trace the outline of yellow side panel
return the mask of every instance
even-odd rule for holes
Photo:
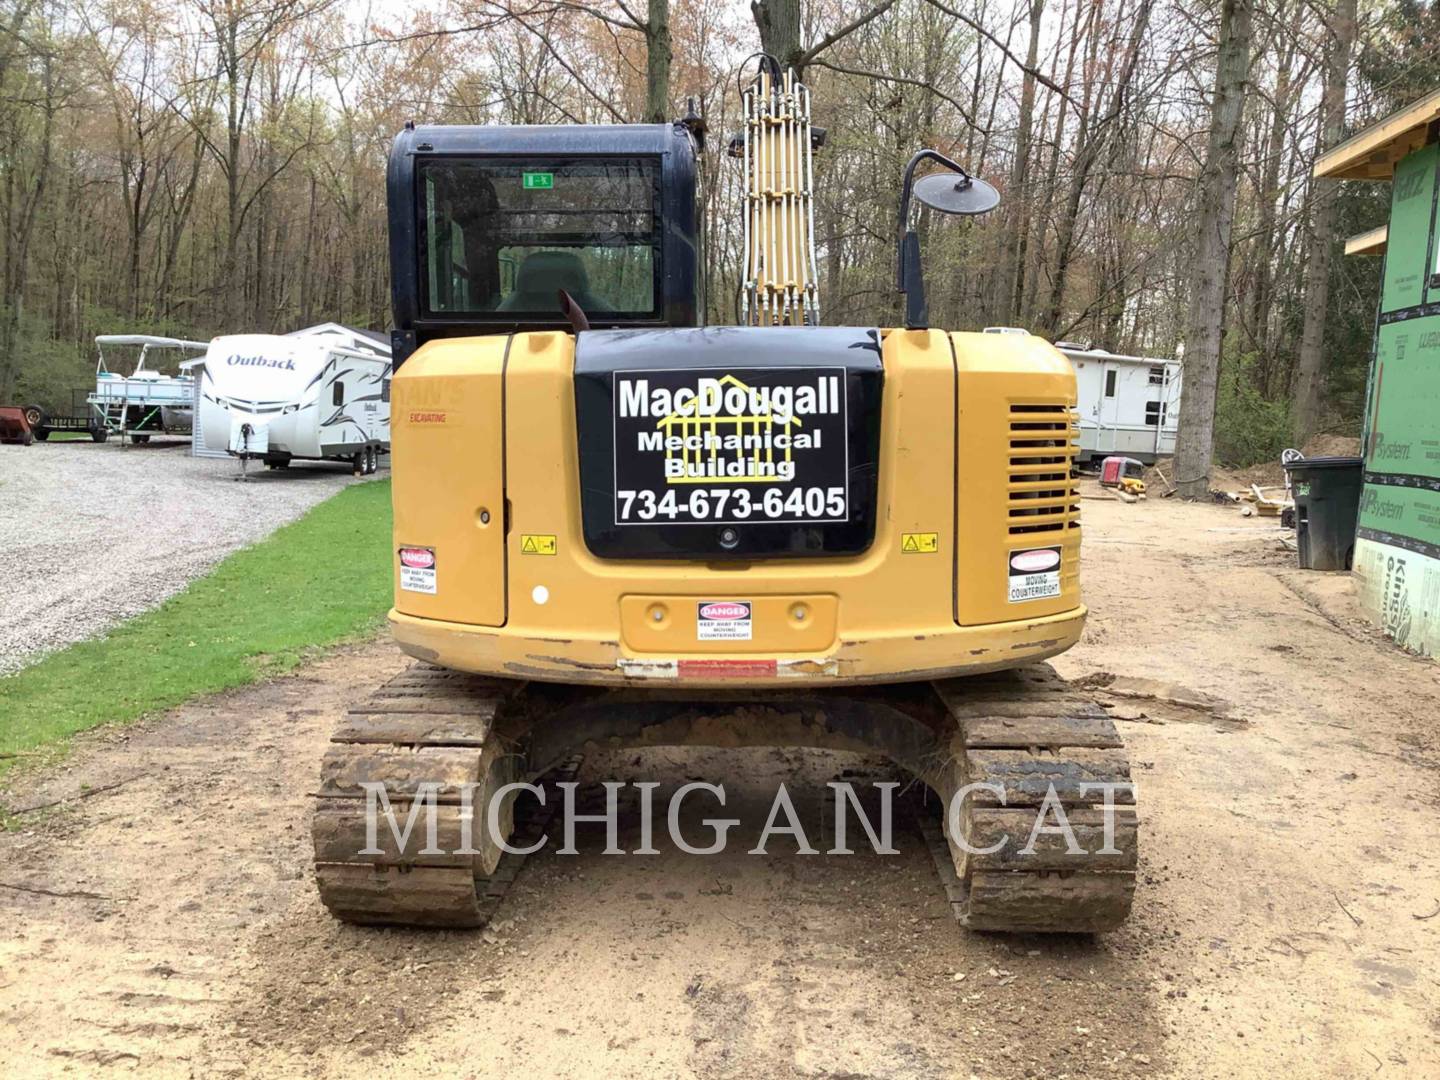
[[[506,622],[505,469],[503,380],[508,337],[493,336],[428,342],[402,365],[392,381],[392,427],[396,610],[417,617],[486,626],[501,626]],[[402,587],[398,548],[428,548],[434,551],[433,593]]]
[[[1047,342],[1032,336],[952,333],[956,359],[956,406],[959,447],[956,541],[956,622],[965,626],[1035,618],[1059,613],[1079,606],[1079,490],[1071,475],[1078,444],[1075,376],[1070,362]],[[1012,561],[1040,572],[1022,576],[1018,569],[1012,572]],[[1060,559],[1051,571],[1045,564],[1051,549]]]

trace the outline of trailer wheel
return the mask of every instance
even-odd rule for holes
[[[375,475],[378,471],[378,454],[374,445],[368,445],[365,451],[365,471],[366,475]]]
[[[94,443],[103,443],[107,441],[109,433],[105,427],[100,425],[95,425],[90,428],[90,435]]]
[[[33,431],[34,438],[42,442],[47,441],[50,434],[49,428],[41,427]]]
[[[132,444],[144,444],[148,443],[151,437],[149,433],[135,433],[131,432],[129,437]]]

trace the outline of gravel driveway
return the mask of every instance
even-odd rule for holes
[[[116,623],[158,604],[232,551],[258,540],[355,480],[349,470],[334,464],[298,463],[283,473],[251,467],[249,484],[235,483],[239,465],[232,460],[190,458],[189,443],[171,440],[136,446],[71,442],[0,447],[0,675],[10,673],[54,648],[100,635]]]

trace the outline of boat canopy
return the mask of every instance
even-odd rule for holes
[[[144,335],[111,334],[113,335],[98,335],[95,339],[97,346],[112,346],[116,345],[143,346],[162,348],[177,348],[203,351],[208,349],[208,343],[160,336]]]

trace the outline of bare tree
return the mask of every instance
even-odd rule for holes
[[[328,7],[332,0],[197,0],[210,35],[216,68],[219,107],[223,109],[222,130],[213,133],[210,110],[185,116],[216,162],[226,180],[226,230],[222,279],[226,284],[226,320],[233,323],[241,320],[244,292],[235,286],[240,270],[239,250],[246,219],[255,202],[300,150],[298,145],[278,161],[268,155],[255,155],[246,137],[257,106],[257,83],[263,61],[288,29]]]
[[[1041,27],[1046,0],[1031,0],[1029,7],[1029,35],[1025,69],[1023,73],[1015,145],[1009,182],[1005,244],[1000,271],[999,293],[996,300],[997,313],[1003,321],[1009,323],[1018,319],[1019,296],[1022,286],[1016,279],[1022,275],[1029,229],[1030,181],[1034,111],[1037,84],[1035,69],[1038,62]]]
[[[806,68],[822,54],[857,30],[869,24],[894,6],[897,0],[882,0],[823,36],[808,48],[802,45],[802,12],[800,0],[752,0],[751,11],[760,37],[762,50],[778,60],[782,68],[793,68],[799,78],[804,79]]]
[[[40,213],[51,178],[56,119],[69,93],[63,83],[67,61],[60,54],[41,4],[20,3],[12,11],[0,45],[0,85],[5,91],[0,105],[0,221],[6,246],[0,279],[0,399],[8,398],[13,385],[17,347],[24,315],[26,294],[32,271],[31,250]]]
[[[1325,327],[1328,310],[1331,256],[1336,227],[1336,200],[1338,180],[1315,179],[1305,278],[1305,314],[1297,361],[1293,410],[1293,436],[1296,446],[1303,445],[1315,431],[1320,407],[1320,390],[1323,379]],[[1322,105],[1320,151],[1337,144],[1343,132],[1351,49],[1355,40],[1357,0],[1338,0],[1328,19],[1328,35]]]
[[[1184,498],[1202,498],[1208,494],[1213,457],[1214,425],[1239,160],[1242,116],[1251,60],[1252,0],[1221,0],[1219,42],[1206,155],[1198,183],[1198,208],[1190,284],[1191,292],[1186,332],[1185,369],[1175,463],[1177,489]]]

